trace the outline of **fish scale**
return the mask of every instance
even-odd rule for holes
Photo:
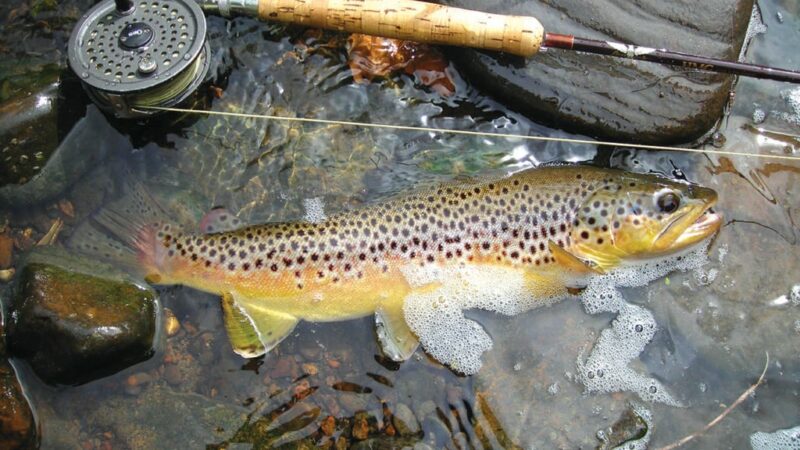
[[[130,195],[114,202],[94,217],[97,224],[124,242],[125,247],[106,245],[113,240],[96,239],[98,229],[82,227],[92,232],[75,241],[79,249],[123,257],[135,255],[135,264],[151,283],[180,284],[221,295],[225,324],[233,349],[245,358],[261,355],[273,348],[293,330],[299,320],[340,321],[375,314],[379,340],[385,353],[396,361],[410,357],[420,341],[432,356],[464,373],[477,371],[481,353],[492,345],[481,326],[464,317],[463,309],[479,308],[511,315],[564,298],[586,286],[591,277],[619,267],[635,266],[683,251],[713,235],[722,223],[719,215],[709,212],[717,197],[712,190],[655,176],[577,165],[564,165],[525,170],[503,179],[447,185],[344,212],[316,222],[274,223],[241,227],[237,218],[222,209],[213,210],[200,222],[200,233],[189,233],[169,221],[141,184],[131,183]]]
[[[163,228],[159,234],[170,258],[189,262],[197,276],[206,270],[227,272],[245,278],[261,272],[275,279],[294,277],[296,290],[306,289],[310,284],[337,283],[350,278],[362,278],[366,273],[385,272],[399,260],[421,265],[491,261],[514,266],[555,264],[555,260],[547,244],[550,239],[561,247],[569,246],[578,206],[595,190],[614,181],[583,169],[574,173],[572,178],[554,186],[545,175],[525,172],[507,179],[466,186],[458,185],[448,186],[355,211],[341,213],[319,223],[286,223],[252,226],[232,231],[202,235],[182,234],[172,235]]]

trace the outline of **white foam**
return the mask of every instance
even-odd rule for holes
[[[407,265],[402,270],[409,283],[418,289],[407,297],[404,306],[404,315],[411,330],[417,335],[428,354],[437,360],[464,374],[476,374],[481,366],[481,354],[492,347],[492,340],[480,325],[464,316],[463,311],[470,309],[481,309],[508,315],[514,315],[540,304],[544,300],[535,298],[525,284],[523,271],[519,269],[489,266],[480,268],[462,265],[453,267]]]
[[[404,301],[404,315],[407,323],[430,356],[464,374],[475,374],[481,367],[481,354],[492,347],[492,339],[479,324],[465,317],[463,311],[471,309],[480,309],[512,316],[535,307],[553,303],[558,297],[537,297],[526,282],[524,269],[498,266],[475,267],[470,265],[445,266],[408,264],[401,269],[409,284],[416,289]],[[655,321],[650,313],[642,308],[625,303],[616,286],[641,286],[674,270],[688,270],[698,267],[706,261],[706,245],[695,250],[668,258],[619,269],[593,279],[581,295],[587,313],[613,312],[620,313],[611,328],[603,332],[591,355],[584,361],[579,360],[579,378],[590,392],[633,391],[647,401],[657,401],[672,405],[678,404],[658,381],[642,376],[628,367],[628,363],[639,355],[656,331]]]
[[[313,198],[304,199],[304,206],[305,210],[304,221],[312,223],[318,223],[322,222],[326,220],[326,216],[324,210],[324,203],[322,197],[315,197]]]
[[[752,119],[755,124],[759,124],[763,123],[766,118],[766,113],[763,109],[759,108],[755,108],[752,115]]]
[[[794,88],[781,91],[780,95],[786,103],[789,108],[790,108],[791,112],[782,112],[778,113],[779,117],[791,124],[800,125],[800,88]]]
[[[650,312],[641,307],[627,303],[617,288],[621,286],[642,286],[675,270],[685,271],[700,268],[707,260],[705,244],[691,251],[635,267],[622,268],[591,280],[581,296],[587,313],[592,314],[607,312],[618,313],[610,328],[603,330],[590,355],[584,361],[582,354],[577,359],[578,377],[588,392],[609,393],[623,391],[633,392],[646,401],[663,403],[674,406],[681,405],[658,380],[639,374],[628,366],[630,362],[637,358],[652,339],[658,329],[655,320]]]
[[[750,437],[750,441],[751,447],[755,450],[800,450],[800,425],[789,429],[778,430],[772,433],[760,432],[753,433]]]
[[[745,59],[746,53],[753,39],[756,35],[766,33],[767,28],[763,21],[761,13],[757,3],[754,3],[751,13],[751,17],[748,26],[743,44],[737,61],[744,61]]]

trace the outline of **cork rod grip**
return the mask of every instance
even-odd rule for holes
[[[271,20],[327,29],[410,40],[432,44],[463,46],[503,52],[528,57],[537,53],[542,42],[544,31],[538,20],[532,17],[499,15],[445,6],[413,0],[258,0],[258,16],[263,20]]]

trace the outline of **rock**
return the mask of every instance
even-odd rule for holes
[[[597,447],[604,450],[617,448],[631,441],[637,441],[645,437],[648,431],[648,426],[646,421],[642,418],[632,409],[626,409],[615,423],[603,431],[598,433],[598,437],[602,436],[602,444]]]
[[[570,131],[612,140],[634,141],[638,143],[663,144],[693,141],[710,129],[721,115],[733,80],[730,76],[687,71],[657,64],[553,49],[524,60],[493,53],[470,50],[460,51],[460,69],[477,83],[535,120]],[[495,13],[530,15],[540,19],[546,31],[569,34],[592,39],[610,40],[734,60],[739,56],[753,6],[753,0],[713,0],[702,2],[665,3],[657,0],[643,0],[635,3],[613,0],[587,2],[582,0],[505,2],[497,0],[444,0],[445,4]]]
[[[29,256],[22,271],[11,307],[13,322],[9,324],[8,337],[9,351],[26,359],[41,378],[49,383],[77,384],[111,373],[147,358],[152,354],[157,320],[157,304],[154,291],[139,285],[110,268],[79,257],[71,256],[64,251],[55,248],[39,247],[36,252]]]
[[[5,232],[0,232],[0,269],[6,269],[10,267],[12,263],[14,241],[7,228]]]
[[[352,429],[352,435],[354,439],[360,440],[364,440],[368,438],[369,432],[369,428],[368,421],[366,412],[357,412],[354,417],[354,423]]]
[[[108,430],[131,450],[161,448],[205,448],[208,444],[226,439],[232,435],[245,419],[245,411],[233,406],[220,404],[196,394],[181,394],[157,384],[151,384],[138,397],[118,396],[110,398],[96,409],[83,414],[87,424],[97,429]]]
[[[79,120],[48,158],[44,156],[40,169],[22,184],[7,184],[0,181],[0,204],[12,207],[28,207],[54,198],[68,188],[102,160],[109,149],[119,150],[130,148],[131,144],[126,138],[110,126],[106,118],[93,106],[89,106],[85,117]]]
[[[354,450],[366,450],[370,449],[375,450],[384,450],[404,448],[417,448],[418,443],[417,438],[401,437],[388,438],[384,437],[376,437],[357,442],[349,446],[349,449]]]
[[[394,414],[392,418],[392,423],[396,430],[400,436],[408,436],[417,434],[420,430],[417,420],[409,407],[402,403],[398,403],[394,410]]]
[[[38,448],[38,431],[34,416],[13,368],[4,358],[0,363],[0,448],[8,450]]]

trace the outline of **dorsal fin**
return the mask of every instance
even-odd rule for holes
[[[568,252],[551,240],[549,240],[549,248],[557,262],[557,263],[571,271],[580,274],[601,274],[605,273],[601,269],[592,267],[585,262]]]

